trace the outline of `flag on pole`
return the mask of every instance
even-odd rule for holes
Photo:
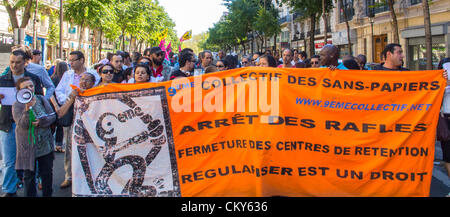
[[[164,52],[165,50],[165,39],[161,39],[159,46]]]
[[[185,33],[183,35],[180,39],[180,42],[187,41],[185,40],[190,40],[192,37],[192,30],[191,30],[189,31],[188,31]]]
[[[167,38],[168,33],[168,29],[166,28],[161,35],[160,40],[162,40],[166,38]]]
[[[166,50],[165,55],[165,59],[170,61],[169,58],[169,54],[172,50],[171,45],[171,41],[168,46],[167,46],[165,50]]]

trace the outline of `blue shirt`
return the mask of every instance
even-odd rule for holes
[[[343,63],[339,63],[339,64],[336,68],[336,69],[345,70],[350,70],[346,67],[345,67]],[[319,68],[329,68],[326,66],[322,66]]]
[[[38,76],[42,84],[46,89],[45,99],[50,99],[53,94],[55,90],[55,87],[52,81],[49,76],[47,71],[44,66],[36,64],[30,62],[26,67],[26,70],[29,72]]]

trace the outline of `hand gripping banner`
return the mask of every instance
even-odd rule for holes
[[[437,121],[446,83],[441,71],[414,71],[406,72],[312,69],[283,69],[251,67],[220,72],[161,83],[129,84],[114,84],[85,91],[76,101],[72,141],[73,195],[78,196],[140,196],[144,197],[241,196],[259,197],[276,196],[428,196],[431,182]]]

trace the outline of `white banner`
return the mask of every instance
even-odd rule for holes
[[[72,154],[73,192],[74,196],[144,196],[148,197],[173,196],[180,196],[180,191],[176,161],[174,153],[174,145],[166,96],[163,87],[127,92],[108,93],[89,97],[78,97],[75,106],[75,116],[72,140]]]

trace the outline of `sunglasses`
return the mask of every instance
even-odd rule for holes
[[[114,70],[102,70],[102,72],[101,70],[102,74],[114,74]]]
[[[248,62],[242,62],[242,64],[248,64]]]
[[[219,68],[226,67],[224,65],[217,65],[215,66]]]
[[[319,64],[319,62],[311,62],[311,64]]]

